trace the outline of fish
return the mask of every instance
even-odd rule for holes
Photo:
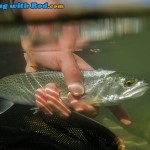
[[[110,70],[98,69],[99,70],[81,71],[82,75],[83,73],[84,81],[85,93],[82,97],[83,102],[97,106],[107,106],[119,104],[128,99],[133,99],[137,98],[141,96],[148,90],[149,86],[148,82],[142,79],[140,79],[132,75],[127,74],[122,72],[114,71]],[[61,92],[61,99],[67,102],[67,98],[68,90],[64,80],[64,76],[62,72],[56,71],[43,71],[39,72],[29,73],[24,73],[7,76],[0,79],[0,115],[6,111],[15,104],[27,105],[36,106],[35,97],[35,91],[39,88],[43,87],[49,83],[55,83],[60,86]]]

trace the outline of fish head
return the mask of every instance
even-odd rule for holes
[[[147,91],[149,87],[147,82],[145,81],[147,80],[140,79],[131,75],[129,75],[124,73],[118,72],[116,72],[109,75],[104,79],[103,86],[103,90],[101,90],[100,95],[106,100],[104,101],[109,101],[111,103],[115,103],[115,102],[124,100],[129,99],[133,99],[141,96]]]

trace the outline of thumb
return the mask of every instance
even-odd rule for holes
[[[73,54],[71,53],[65,53],[65,54],[59,63],[60,65],[61,71],[63,72],[65,81],[70,92],[75,96],[80,96],[84,94],[83,78],[77,63],[76,62]],[[65,56],[65,60],[64,58]]]

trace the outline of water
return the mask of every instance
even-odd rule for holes
[[[146,78],[150,82],[150,68],[149,70],[150,62],[150,50],[149,52],[150,46],[149,41],[150,33],[150,29],[149,27],[150,23],[147,19],[143,19],[144,27],[140,33],[136,34],[131,34],[113,37],[108,40],[93,42],[91,46],[101,49],[101,52],[95,54],[90,52],[83,54],[89,63],[96,68],[104,68],[123,71],[128,72],[141,77]],[[101,114],[95,119],[102,123],[123,139],[128,150],[149,150],[150,146],[150,112],[149,108],[150,102],[149,100],[150,96],[149,90],[144,96],[135,100],[136,101],[127,102],[123,104],[128,111],[132,119],[132,125],[128,126],[122,125],[106,108],[102,110]]]
[[[109,69],[122,71],[131,73],[137,76],[142,77],[150,81],[150,68],[149,70],[150,62],[150,46],[149,42],[150,34],[150,22],[148,17],[142,18],[129,18],[129,21],[133,21],[131,26],[127,23],[130,29],[130,32],[124,28],[118,30],[120,22],[116,19],[115,21],[107,20],[100,21],[100,26],[97,26],[99,22],[95,21],[91,21],[92,26],[81,26],[84,24],[82,23],[80,28],[86,30],[82,32],[82,36],[86,36],[91,35],[91,43],[81,51],[77,52],[80,56],[96,69],[99,68]],[[104,125],[110,129],[117,135],[123,139],[126,146],[128,150],[149,150],[150,146],[150,112],[149,108],[150,102],[149,100],[150,96],[149,90],[144,96],[133,101],[127,102],[123,104],[128,111],[132,119],[132,124],[129,126],[125,126],[120,123],[110,112],[107,108],[102,108],[100,115],[95,118],[96,120]],[[0,50],[0,66],[1,68],[0,77],[20,72],[24,72],[25,63],[21,49],[20,42],[18,38],[12,33],[14,32],[22,34],[22,29],[20,32],[20,28],[16,27],[16,28],[10,31],[7,37],[1,36],[5,34],[1,34],[0,41]],[[94,36],[94,33],[98,33],[92,30],[99,28],[99,34],[101,30],[106,31],[102,36]],[[107,28],[105,27],[107,23]]]

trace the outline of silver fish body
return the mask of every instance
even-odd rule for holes
[[[124,100],[138,97],[142,95],[146,92],[148,88],[148,84],[144,80],[140,80],[132,76],[121,73],[114,71],[104,70],[100,70],[86,71],[82,71],[83,76],[84,78],[85,94],[82,99],[86,102],[95,105],[110,105],[119,103]],[[49,83],[54,83],[58,84],[61,90],[61,98],[64,100],[68,99],[67,98],[67,93],[69,92],[64,81],[64,77],[62,73],[61,72],[53,71],[47,71],[43,72],[29,73],[25,73],[14,75],[13,75],[0,79],[0,102],[1,104],[1,99],[5,99],[5,101],[8,101],[12,103],[16,103],[26,105],[35,105],[35,90],[44,86]]]

